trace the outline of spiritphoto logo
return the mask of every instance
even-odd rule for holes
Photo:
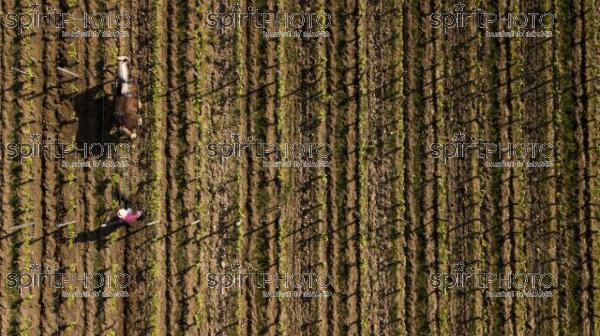
[[[207,274],[207,283],[209,289],[218,289],[222,295],[229,290],[239,289],[245,286],[251,288],[264,289],[262,296],[267,298],[272,297],[295,297],[310,298],[327,297],[331,296],[329,289],[332,284],[332,279],[331,275],[324,273],[307,272],[287,273],[269,273],[260,271],[249,263],[236,263],[224,267],[224,272],[212,272]],[[276,289],[271,292],[266,291],[268,289]]]
[[[445,291],[449,289],[462,288],[473,289],[471,288],[486,289],[486,297],[541,297],[545,298],[554,296],[551,290],[556,284],[556,279],[553,274],[544,272],[506,272],[502,273],[486,272],[474,266],[466,271],[464,262],[458,262],[452,266],[452,272],[434,273],[429,274],[429,284],[434,288],[440,288]]]
[[[263,37],[269,38],[280,37],[302,37],[306,38],[319,37],[329,37],[329,33],[327,30],[331,25],[332,18],[330,14],[325,12],[307,12],[303,11],[295,12],[259,12],[250,5],[245,12],[238,2],[231,6],[231,11],[221,12],[212,12],[207,15],[207,23],[209,27],[218,29],[222,33],[230,29],[234,29],[237,27],[242,27],[247,24],[263,31]]]
[[[264,167],[285,168],[295,167],[300,168],[329,167],[333,152],[330,144],[320,143],[267,143],[251,135],[246,139],[242,139],[238,133],[232,133],[230,142],[220,142],[216,143],[212,142],[207,145],[208,157],[212,159],[219,159],[223,162],[228,159],[246,157],[261,159]],[[273,157],[275,161],[267,161],[269,157]]]
[[[114,296],[128,296],[126,290],[132,282],[129,274],[123,272],[119,273],[104,272],[84,273],[61,272],[51,267],[47,267],[43,270],[41,265],[35,263],[31,263],[28,272],[11,272],[4,275],[5,284],[5,288],[16,289],[21,296],[25,290],[29,290],[46,286],[58,290],[64,290],[62,296],[101,296],[105,297]]]
[[[82,34],[87,34],[91,36],[99,36],[108,37],[106,29],[125,29],[131,26],[131,18],[129,14],[117,12],[84,12],[80,14],[76,14],[67,12],[61,12],[51,5],[43,6],[35,2],[31,2],[29,12],[10,12],[3,15],[4,27],[12,29],[16,29],[18,34],[22,34],[24,30],[30,30],[42,28],[53,28],[58,30],[62,30],[70,28],[81,29],[89,32],[79,32]],[[63,35],[69,35],[67,31],[63,31]],[[65,37],[75,37],[73,36],[62,36]]]
[[[9,160],[21,163],[26,159],[31,158],[39,158],[43,157],[63,160],[71,158],[95,159],[99,160],[106,159],[111,159],[126,160],[130,158],[131,147],[129,143],[65,143],[50,137],[42,140],[42,136],[34,132],[30,136],[31,141],[27,143],[13,142],[6,144],[0,148],[0,154],[3,150],[5,155]]]
[[[504,13],[494,12],[488,12],[478,8],[472,7],[470,11],[465,11],[465,4],[458,3],[454,5],[453,10],[448,12],[435,12],[430,15],[430,23],[432,28],[437,29],[443,29],[444,34],[447,34],[449,30],[464,28],[470,25],[475,26],[486,31],[486,37],[551,37],[553,28],[555,21],[555,15],[551,12],[508,12]],[[495,28],[506,29],[505,31],[496,31],[490,30]]]
[[[554,144],[550,143],[498,143],[486,141],[475,136],[471,136],[469,141],[464,133],[460,131],[454,135],[451,142],[445,143],[434,143],[430,144],[430,156],[434,159],[443,160],[445,165],[449,160],[456,159],[464,159],[474,156],[478,158],[488,160],[483,164],[487,167],[496,168],[524,167],[529,168],[543,168],[553,166],[553,161],[555,149]]]

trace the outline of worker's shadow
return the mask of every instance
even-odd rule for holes
[[[109,132],[111,126],[112,110],[111,108],[114,104],[112,96],[104,91],[103,85],[97,85],[78,93],[71,97],[74,109],[78,119],[78,124],[76,137],[76,141],[79,146],[83,146],[86,142],[90,147],[90,144],[103,142],[110,137]]]
[[[116,216],[107,221],[110,224],[103,227],[101,226],[93,230],[85,231],[78,233],[74,240],[77,243],[85,243],[94,242],[98,243],[100,247],[106,246],[111,241],[110,235],[114,232],[120,228],[124,226],[124,224]]]
[[[108,220],[103,222],[105,226],[101,226],[93,230],[81,232],[75,237],[75,242],[83,243],[94,242],[98,243],[100,247],[104,247],[109,243],[111,239],[110,235],[121,227],[127,228],[127,224],[123,223],[118,217],[114,216]],[[125,208],[129,208],[138,209],[141,201],[142,201],[136,193],[128,196],[122,193],[118,190],[113,190],[113,197],[116,199],[121,200],[121,205]],[[136,223],[128,226],[135,231],[143,229],[144,225],[139,223]],[[132,234],[129,232],[128,236]]]

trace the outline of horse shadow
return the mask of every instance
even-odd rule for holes
[[[110,129],[114,123],[113,119],[114,99],[111,94],[107,94],[102,83],[71,96],[74,109],[78,120],[78,124],[76,134],[76,142],[80,149],[85,144],[102,143],[106,140],[111,138],[109,133]]]

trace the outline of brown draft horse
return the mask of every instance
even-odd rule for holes
[[[109,133],[113,134],[118,130],[133,140],[137,137],[136,130],[142,123],[142,119],[140,115],[141,105],[139,94],[139,88],[136,80],[129,75],[129,58],[125,56],[120,56],[117,58],[118,62],[117,74],[116,76],[118,81],[115,92],[114,126]]]

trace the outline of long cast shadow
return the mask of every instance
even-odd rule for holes
[[[99,143],[108,138],[108,132],[111,126],[113,117],[112,108],[114,104],[113,100],[104,94],[103,89],[103,85],[97,85],[76,94],[71,97],[78,120],[78,124],[76,138],[77,146],[83,146],[84,144]]]
[[[99,242],[101,247],[105,247],[109,242],[109,236],[114,232],[125,225],[120,223],[116,216],[111,218],[108,222],[115,223],[106,227],[97,227],[96,229],[85,231],[78,233],[73,242],[80,243]]]

